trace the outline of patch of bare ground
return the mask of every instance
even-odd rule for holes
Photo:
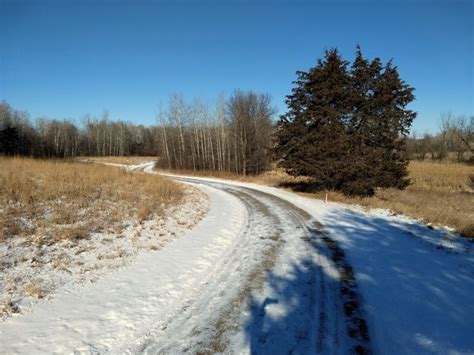
[[[152,252],[160,249],[168,242],[178,237],[202,218],[207,211],[208,203],[205,194],[194,188],[184,186],[155,175],[132,173],[119,168],[103,165],[0,157],[0,317],[5,318],[15,313],[26,311],[40,299],[51,297],[58,288],[71,283],[86,283],[95,281],[100,275],[127,264],[140,252]]]
[[[368,208],[378,208],[389,209],[396,213],[423,220],[424,222],[443,227],[447,226],[452,228],[457,232],[470,239],[474,240],[474,166],[465,164],[448,162],[442,163],[431,161],[411,161],[409,165],[409,176],[412,183],[406,190],[390,189],[382,189],[376,192],[375,196],[363,198],[357,197],[349,197],[335,191],[303,192],[308,179],[304,177],[291,177],[280,170],[274,169],[257,176],[243,176],[226,172],[200,171],[169,171],[171,172],[185,175],[204,176],[235,180],[285,188],[295,191],[312,198],[325,199],[327,194],[328,200],[342,203],[359,205]]]

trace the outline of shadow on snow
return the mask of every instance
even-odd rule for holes
[[[352,269],[346,260],[344,252],[338,247],[337,243],[318,228],[308,227],[311,237],[306,241],[307,247],[316,252],[315,257],[302,260],[295,264],[282,276],[271,272],[267,278],[267,297],[263,299],[253,298],[251,303],[250,316],[245,325],[245,331],[253,354],[270,353],[274,354],[291,353],[303,354],[343,352],[370,353],[370,342],[367,324],[364,319],[361,303]]]

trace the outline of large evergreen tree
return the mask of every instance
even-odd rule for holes
[[[406,135],[416,114],[405,108],[414,98],[412,89],[400,79],[396,68],[389,63],[383,67],[378,57],[371,62],[364,58],[358,47],[356,57],[350,69],[347,62],[342,59],[336,49],[326,51],[324,60],[319,60],[316,67],[312,68],[307,72],[297,72],[298,77],[291,95],[287,96],[288,112],[281,117],[277,128],[275,153],[279,161],[279,165],[292,175],[303,175],[311,178],[312,189],[330,189],[339,190],[351,195],[372,195],[377,187],[395,187],[402,188],[407,185],[406,162],[403,157],[403,136]]]

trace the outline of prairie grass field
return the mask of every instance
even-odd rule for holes
[[[147,174],[132,173],[116,167],[86,163],[44,160],[35,160],[27,158],[0,158],[0,240],[21,235],[33,235],[48,243],[54,243],[65,239],[74,240],[86,238],[89,233],[106,228],[120,229],[127,218],[145,220],[167,206],[178,202],[182,196],[182,187],[164,178]]]
[[[0,320],[31,307],[41,298],[53,297],[57,289],[68,284],[93,282],[107,272],[124,266],[140,253],[160,250],[164,245],[186,231],[206,213],[207,203],[204,194],[195,189],[185,187],[157,175],[129,171],[119,167],[101,164],[59,160],[36,160],[28,158],[10,158],[0,157]]]

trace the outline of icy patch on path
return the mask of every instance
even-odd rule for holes
[[[140,255],[136,262],[128,268],[120,270],[88,287],[82,288],[73,287],[63,291],[53,300],[38,306],[34,313],[12,319],[0,325],[1,352],[42,353],[64,352],[114,353],[119,349],[126,349],[134,339],[139,339],[151,328],[166,324],[176,317],[193,299],[197,298],[201,290],[212,276],[216,258],[230,245],[239,234],[246,219],[246,211],[242,203],[229,194],[215,190],[210,197],[210,208],[208,216],[199,223],[196,227],[181,238],[169,243],[167,247],[157,252]],[[202,187],[205,192],[209,188]]]

